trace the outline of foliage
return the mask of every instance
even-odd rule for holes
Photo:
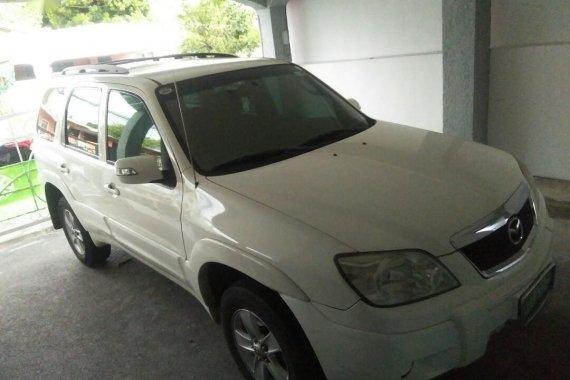
[[[9,101],[9,90],[12,84],[10,80],[0,72],[0,116],[6,115],[10,113],[11,109]]]
[[[149,137],[145,137],[143,141],[142,147],[148,149],[155,151],[160,153],[161,147],[161,140],[159,140],[155,138]]]
[[[259,32],[255,25],[255,12],[250,8],[229,0],[201,0],[199,4],[193,6],[188,4],[184,4],[184,10],[181,16],[187,35],[181,47],[183,52],[193,52],[210,53],[214,52],[236,54],[249,56],[260,44]]]
[[[124,125],[120,124],[110,124],[107,128],[107,135],[112,138],[118,141],[120,138],[125,127]],[[161,146],[160,148],[161,140],[156,138],[147,136],[144,139],[142,144],[143,148],[150,149],[155,151],[160,152]]]
[[[118,140],[121,136],[122,132],[124,128],[124,125],[120,124],[111,124],[107,126],[107,135],[111,137]]]
[[[143,19],[147,17],[149,10],[149,5],[147,0],[45,0],[43,15],[43,22],[45,26],[51,26],[55,28],[69,27],[83,24],[104,22],[123,21],[131,21]]]
[[[1,91],[0,94],[0,116],[2,116],[7,115],[11,113],[11,108],[9,104],[9,100],[6,94],[3,94]]]
[[[25,2],[4,2],[0,1],[0,23],[2,27],[10,29],[23,30],[30,28],[39,27],[41,24],[41,16],[42,0],[29,0]]]

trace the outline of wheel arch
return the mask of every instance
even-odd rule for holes
[[[65,198],[62,192],[55,186],[51,183],[47,182],[44,189],[48,209],[54,229],[60,229],[64,226],[60,219],[58,211],[58,203],[60,198]]]
[[[208,262],[201,267],[198,276],[199,290],[204,303],[208,307],[210,314],[216,323],[220,323],[220,317],[219,310],[220,302],[224,292],[233,284],[243,279],[255,280],[241,272],[234,269],[226,265],[215,262]]]
[[[219,322],[218,309],[223,292],[236,281],[243,279],[249,279],[260,286],[279,294],[284,294],[300,300],[309,301],[308,297],[290,278],[267,261],[248,253],[214,240],[206,239],[197,243],[192,251],[190,258],[186,263],[185,271],[191,285],[216,322]]]
[[[264,313],[256,315],[264,323],[271,321],[275,323],[271,329],[266,326],[271,334],[278,333],[280,337],[276,338],[280,348],[286,348],[293,365],[291,368],[295,368],[295,378],[301,380],[324,380],[325,376],[320,362],[302,326],[290,307],[279,294],[256,281],[246,277],[235,281],[230,287],[227,292],[223,292],[219,315],[226,339],[233,357],[245,376],[251,379],[251,373],[242,365],[245,363],[237,351],[238,347],[235,340],[232,325],[230,321],[239,309],[254,310],[251,303],[241,304],[235,298],[243,300],[244,295],[250,294],[246,297],[251,301],[255,300],[256,305],[266,312],[270,312],[273,316]],[[285,347],[282,339],[286,339],[289,343]],[[272,328],[278,327],[280,332]]]

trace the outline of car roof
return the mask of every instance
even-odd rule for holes
[[[161,84],[171,83],[177,81],[226,72],[271,65],[282,64],[286,62],[273,59],[261,58],[178,58],[170,57],[166,59],[152,59],[121,63],[114,65],[107,64],[69,67],[58,77],[66,80],[88,81],[92,80],[105,82],[109,81],[123,83],[132,83],[133,78],[145,78]]]
[[[284,63],[284,62],[272,59],[253,59],[231,58],[206,58],[204,59],[176,59],[168,61],[160,61],[142,65],[136,63],[132,63],[125,66],[132,75],[145,77],[161,83],[169,83],[175,81],[172,79],[179,80],[193,78],[202,76],[243,69]]]

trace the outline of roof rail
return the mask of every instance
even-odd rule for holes
[[[190,58],[202,59],[213,58],[239,58],[235,55],[224,53],[181,53],[179,54],[175,54],[152,57],[135,58],[119,60],[108,62],[108,64],[114,65],[119,64],[123,64],[136,62],[149,61],[158,61],[162,59],[166,59],[171,58],[175,59]]]
[[[182,53],[180,54],[176,54],[152,57],[135,58],[112,61],[102,64],[85,65],[68,67],[61,71],[61,75],[92,74],[128,74],[129,70],[123,67],[117,66],[117,65],[137,62],[150,61],[158,61],[162,59],[166,59],[173,58],[171,59],[193,58],[197,59],[220,58],[238,58],[235,55],[223,53]]]
[[[111,64],[97,64],[95,65],[88,65],[74,66],[68,67],[61,71],[61,75],[91,74],[128,74],[129,70],[125,68]]]

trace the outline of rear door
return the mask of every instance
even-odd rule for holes
[[[89,85],[72,88],[66,106],[64,120],[61,130],[61,144],[53,153],[50,158],[55,166],[65,186],[71,195],[68,200],[84,227],[92,234],[108,234],[109,231],[104,221],[103,215],[98,206],[107,195],[99,185],[101,179],[102,171],[105,167],[101,147],[102,137],[100,133],[103,126],[102,119],[103,111],[101,106],[104,94],[104,87]]]
[[[105,164],[98,191],[103,190],[106,194],[99,208],[103,210],[114,238],[120,245],[169,276],[179,280],[183,279],[181,262],[185,259],[180,220],[183,188],[177,166],[160,132],[160,126],[156,125],[148,107],[143,93],[134,88],[126,86],[119,86],[109,90],[106,102],[104,144]],[[118,159],[146,154],[155,158],[164,175],[164,180],[158,183],[138,184],[133,185],[120,183],[115,176],[114,163]]]

